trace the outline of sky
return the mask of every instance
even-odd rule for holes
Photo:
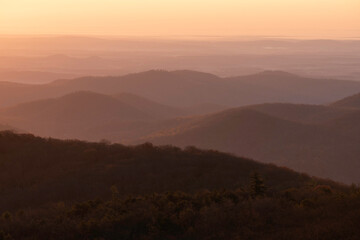
[[[142,36],[284,36],[307,37],[360,37],[360,0],[0,0],[0,34],[60,34]]]

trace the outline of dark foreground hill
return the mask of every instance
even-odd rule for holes
[[[157,147],[147,144],[132,147],[75,141],[65,141],[38,138],[31,135],[18,135],[8,132],[0,133],[1,179],[1,192],[0,207],[3,212],[0,219],[0,239],[42,240],[49,239],[57,240],[100,239],[112,240],[123,239],[261,239],[270,240],[357,239],[360,233],[358,226],[360,211],[360,191],[356,186],[348,187],[339,185],[333,182],[317,179],[285,169],[213,151],[203,151],[193,148],[181,149],[169,146]]]
[[[19,135],[3,131],[0,135],[0,150],[1,162],[0,177],[2,196],[0,200],[0,209],[39,206],[48,202],[83,200],[96,197],[109,192],[109,187],[115,184],[118,188],[121,194],[148,194],[154,192],[162,192],[179,190],[189,192],[205,189],[213,190],[226,188],[235,189],[248,183],[250,174],[255,171],[262,175],[271,189],[283,189],[294,187],[304,186],[312,181],[311,177],[271,165],[258,163],[254,161],[225,154],[214,151],[202,151],[191,147],[184,150],[172,146],[157,147],[147,144],[131,147],[127,147],[119,144],[111,145],[104,143],[90,143],[78,141],[63,141],[52,139],[45,139],[28,135]]]
[[[318,185],[301,188],[295,188],[274,194],[252,195],[243,190],[204,191],[192,194],[180,192],[170,192],[162,194],[152,194],[123,197],[118,197],[118,190],[113,186],[113,198],[107,201],[93,200],[71,205],[66,205],[61,202],[48,208],[37,210],[22,210],[15,213],[4,212],[0,225],[2,239],[45,240],[51,239],[56,240],[100,239],[109,240],[128,239],[132,240],[145,239],[153,240],[164,239],[187,239],[191,240],[204,239],[214,240],[223,239],[239,239],[250,240],[254,239],[269,240],[311,240],[315,239],[328,240],[348,239],[357,240],[360,233],[358,225],[360,213],[360,192],[358,188],[353,188],[347,192],[335,191],[327,186]]]

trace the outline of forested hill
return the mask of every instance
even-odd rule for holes
[[[112,240],[123,239],[191,239],[254,239],[277,240],[281,239],[308,240],[357,239],[360,233],[358,228],[360,203],[360,189],[355,186],[350,187],[339,185],[333,182],[317,179],[272,165],[261,164],[254,161],[210,150],[207,151],[189,147],[184,150],[169,146],[158,147],[148,144],[129,147],[117,144],[101,143],[91,143],[71,140],[65,141],[35,137],[31,135],[20,135],[9,132],[0,132],[0,175],[1,191],[0,206],[2,214],[0,218],[0,239],[44,240],[51,239],[57,240],[100,239]]]
[[[314,181],[323,182],[325,181],[313,179],[306,175],[272,165],[259,163],[249,159],[241,158],[211,150],[205,151],[190,147],[183,150],[177,147],[167,146],[158,147],[150,144],[146,144],[135,146],[124,146],[119,144],[93,143],[69,140],[65,141],[41,138],[28,134],[19,135],[9,132],[0,132],[0,181],[1,187],[0,210],[39,206],[52,202],[85,200],[93,198],[110,196],[110,187],[116,185],[121,194],[147,194],[155,192],[177,191],[194,192],[201,190],[234,189],[245,186],[249,183],[251,174],[256,171],[263,177],[270,188],[276,190],[305,186]],[[330,182],[325,184],[338,185]]]

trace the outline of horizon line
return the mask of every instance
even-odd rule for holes
[[[170,39],[168,40],[177,39],[214,39],[214,40],[219,39],[241,40],[258,39],[264,39],[303,40],[360,40],[360,36],[321,36],[323,37],[315,36],[303,36],[281,35],[190,35],[192,34],[186,35],[135,35],[105,34],[86,34],[78,33],[80,34],[64,33],[65,34],[60,33],[48,34],[44,33],[30,34],[23,34],[19,33],[13,34],[0,34],[0,38],[9,37],[29,38],[44,37],[64,37],[103,38],[112,39],[131,38],[140,39],[138,38],[149,39]]]

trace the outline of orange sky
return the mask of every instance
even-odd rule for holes
[[[251,35],[314,37],[360,37],[360,0],[0,0],[0,34],[81,34],[104,35],[140,35],[144,36],[191,35],[219,35],[228,36]]]

